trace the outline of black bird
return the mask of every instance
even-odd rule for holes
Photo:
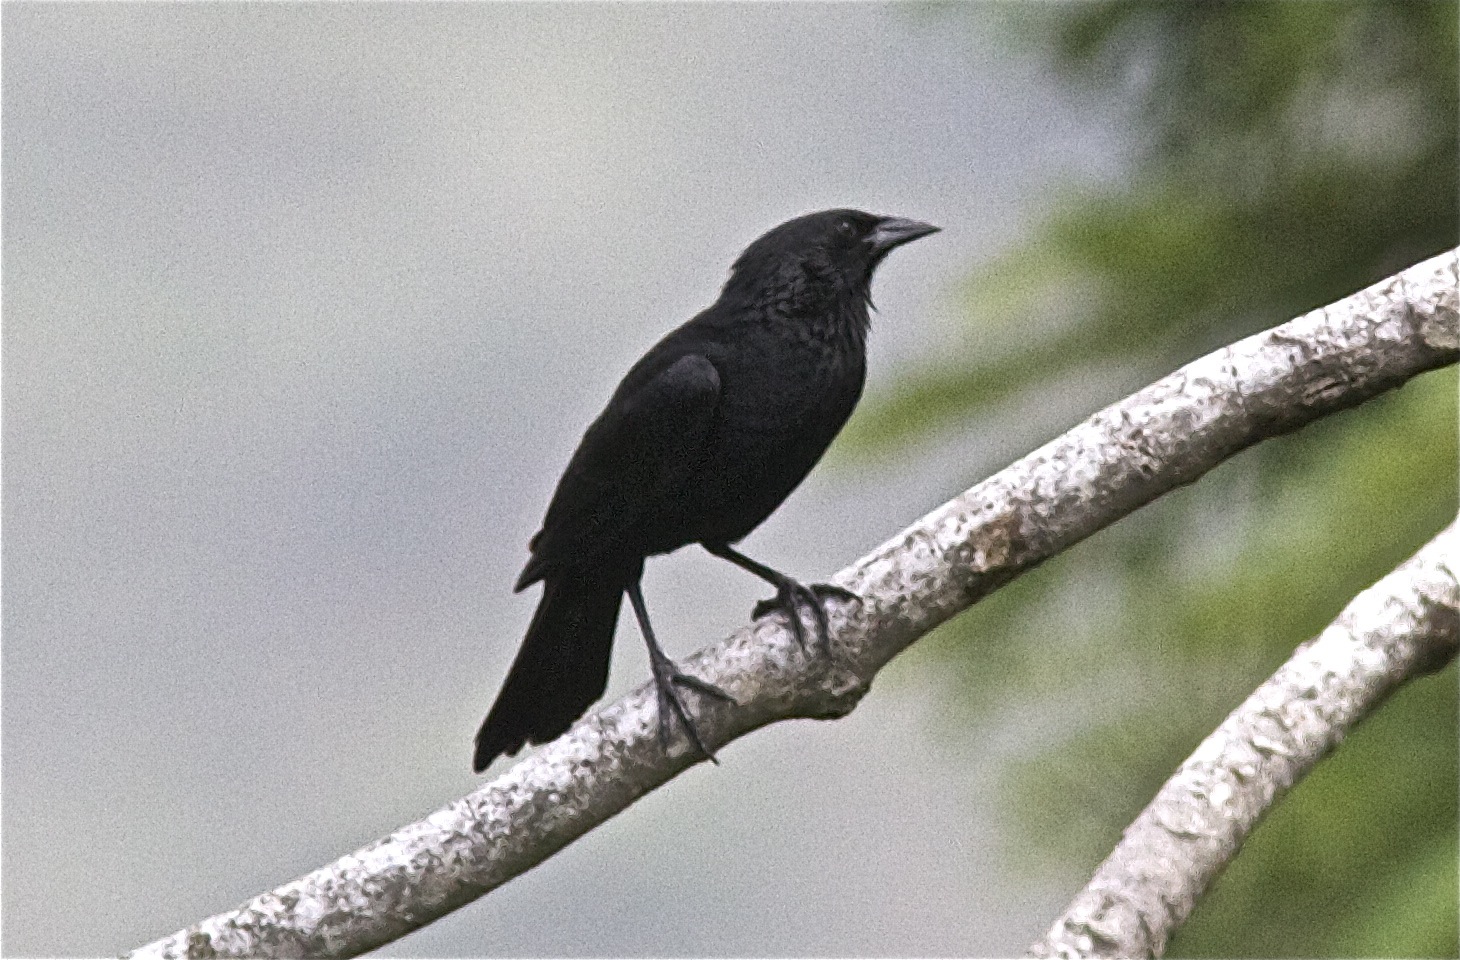
[[[516,591],[542,580],[544,593],[499,696],[476,736],[474,769],[480,773],[497,756],[558,737],[602,695],[607,682],[611,646],[623,595],[627,594],[649,649],[658,696],[660,735],[668,745],[671,710],[701,753],[714,759],[697,733],[678,686],[733,703],[722,690],[676,669],[652,633],[640,586],[645,558],[695,543],[774,585],[777,597],[756,607],[756,617],[774,608],[786,612],[799,643],[806,644],[798,606],[809,606],[824,642],[828,624],[822,598],[856,596],[828,585],[805,586],[731,548],[773,512],[809,472],[847,420],[863,391],[872,273],[892,249],[938,230],[927,223],[839,209],[805,215],[777,226],[751,244],[737,260],[716,304],[666,336],[634,365],[577,447],[555,492]]]

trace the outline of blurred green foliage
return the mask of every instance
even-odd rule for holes
[[[1063,199],[1026,244],[978,272],[967,285],[967,352],[873,402],[850,439],[871,456],[977,413],[1064,402],[1054,384],[1102,370],[1115,399],[1204,352],[1344,296],[1457,242],[1457,18],[1456,2],[1111,2],[1007,9],[1012,35],[1045,53],[1076,94],[1130,103],[1131,171],[1115,189]],[[915,658],[952,677],[970,710],[989,710],[1021,698],[1080,729],[1047,752],[1023,761],[1009,786],[1009,810],[1020,826],[1019,860],[1091,871],[1180,760],[1303,640],[1319,632],[1349,600],[1428,540],[1457,513],[1457,379],[1453,368],[1426,375],[1392,394],[1241,454],[1192,487],[1175,492],[1003,590],[931,638]],[[1457,956],[1457,728],[1456,670],[1453,666],[1402,691],[1289,796],[1259,829],[1171,946],[1175,956]]]

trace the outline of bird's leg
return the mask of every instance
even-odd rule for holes
[[[734,705],[735,699],[720,688],[696,677],[684,673],[678,669],[658,644],[650,624],[639,581],[635,579],[626,589],[635,615],[647,644],[657,693],[659,730],[661,742],[667,752],[670,744],[671,730],[670,714],[677,716],[694,746],[713,763],[719,762],[702,740],[677,686],[681,686]]]
[[[829,651],[829,622],[822,600],[834,599],[861,603],[862,598],[855,593],[837,585],[823,583],[807,585],[747,557],[725,544],[703,544],[710,553],[731,562],[774,586],[777,592],[775,597],[758,603],[752,611],[753,618],[758,619],[777,609],[786,613],[795,639],[803,650],[807,649],[805,629],[800,616],[800,604],[804,602],[811,610],[817,627],[820,643]]]

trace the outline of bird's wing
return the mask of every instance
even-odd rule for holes
[[[660,504],[680,490],[690,474],[710,432],[720,394],[720,378],[713,364],[702,354],[688,353],[674,358],[650,353],[629,373],[600,417],[589,427],[557,487],[542,528],[531,542],[532,556],[516,586],[517,591],[546,576],[554,568],[590,563],[613,551]]]

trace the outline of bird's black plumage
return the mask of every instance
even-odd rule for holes
[[[498,699],[477,733],[474,766],[480,772],[497,756],[559,736],[601,695],[606,685],[611,643],[622,599],[627,594],[649,646],[659,699],[661,733],[668,738],[670,712],[679,717],[692,741],[706,754],[678,687],[729,700],[722,691],[677,671],[653,638],[639,585],[645,558],[696,543],[775,585],[778,597],[770,605],[787,612],[799,640],[804,638],[798,606],[808,603],[824,637],[827,620],[819,599],[835,588],[805,586],[738,553],[731,547],[763,521],[805,477],[849,417],[863,390],[872,273],[891,249],[937,230],[929,224],[842,209],[809,214],[781,224],[752,243],[737,260],[717,302],[661,340],[632,367],[599,417],[590,425],[557,487],[516,590],[543,581],[544,594]]]

